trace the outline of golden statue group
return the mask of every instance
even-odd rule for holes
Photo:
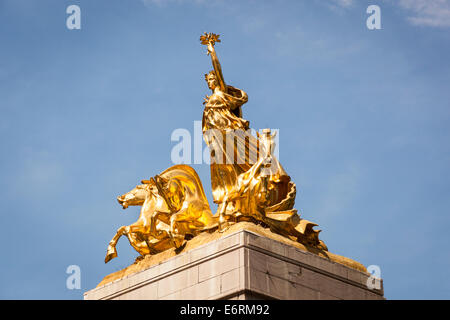
[[[124,209],[130,206],[142,206],[138,220],[131,225],[120,227],[108,246],[105,264],[117,256],[116,245],[121,235],[126,235],[131,245],[141,256],[158,253],[171,248],[182,250],[187,240],[202,232],[225,231],[230,225],[243,221],[248,221],[263,225],[275,232],[308,246],[327,251],[326,245],[318,238],[319,231],[313,229],[316,224],[300,218],[294,206],[297,188],[274,155],[274,136],[268,128],[255,137],[251,133],[248,121],[242,118],[241,106],[248,101],[247,94],[243,91],[226,84],[223,77],[221,67],[214,48],[215,43],[220,42],[218,34],[205,34],[200,37],[201,43],[207,46],[207,54],[211,57],[214,70],[205,75],[208,86],[212,91],[211,96],[206,96],[202,122],[203,137],[210,151],[211,184],[214,202],[218,205],[217,213],[213,215],[204,192],[202,184],[195,170],[186,164],[176,165],[145,181],[117,199]]]

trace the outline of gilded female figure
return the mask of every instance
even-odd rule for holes
[[[211,155],[211,165],[210,163],[212,189],[214,202],[219,205],[218,212],[226,211],[232,214],[240,206],[229,202],[227,208],[222,208],[226,194],[236,186],[238,176],[250,170],[257,161],[260,153],[258,139],[249,133],[249,121],[242,118],[241,106],[248,101],[248,96],[244,91],[226,84],[222,73],[221,66],[217,57],[214,46],[215,42],[220,42],[217,35],[207,34],[201,37],[202,44],[207,45],[207,52],[211,59],[214,70],[205,75],[205,79],[212,92],[211,96],[206,96],[202,122],[202,129],[205,140],[210,149]],[[286,197],[287,190],[287,184],[290,178],[275,158],[270,170],[270,180],[275,183],[283,182],[284,187],[274,190],[277,194],[271,204],[277,203]]]

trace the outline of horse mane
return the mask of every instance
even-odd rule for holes
[[[191,167],[183,164],[178,164],[180,165],[175,165],[163,171],[160,176],[167,179],[173,178],[183,180],[187,178],[191,182],[195,182],[195,190],[199,197],[200,196],[203,201],[208,204],[208,201],[205,194],[200,178],[195,170]]]

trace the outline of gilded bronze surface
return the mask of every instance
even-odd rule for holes
[[[195,170],[187,165],[176,165],[142,183],[129,192],[117,198],[124,209],[131,205],[142,206],[139,218],[133,225],[120,227],[108,246],[105,263],[117,256],[116,245],[118,240],[122,235],[126,235],[131,245],[142,256],[156,254],[171,248],[182,250],[187,240],[203,232],[218,229],[223,232],[233,224],[242,221],[254,222],[268,228],[272,231],[315,249],[327,251],[327,246],[317,237],[320,231],[312,229],[317,224],[300,218],[294,206],[296,193],[296,186],[274,155],[275,135],[270,129],[263,130],[262,134],[252,135],[250,131],[249,122],[242,117],[242,107],[248,100],[247,94],[242,90],[226,84],[222,72],[221,66],[215,50],[215,44],[220,42],[218,34],[206,33],[200,37],[201,43],[207,47],[207,53],[211,58],[213,69],[204,77],[212,93],[204,99],[204,109],[202,123],[203,136],[210,150],[211,162],[210,166],[213,200],[218,206],[217,213],[213,215],[205,195],[202,184]]]
[[[215,227],[217,224],[212,214],[200,180],[194,169],[186,165],[176,165],[148,180],[143,180],[142,184],[125,194],[118,197],[118,201],[125,209],[129,206],[142,206],[138,220],[131,225],[120,227],[109,244],[105,259],[106,263],[117,256],[116,246],[117,242],[122,235],[126,235],[132,247],[142,256],[150,254],[155,254],[173,247],[178,248],[184,245],[186,235],[195,236],[200,231]]]

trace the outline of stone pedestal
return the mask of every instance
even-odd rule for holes
[[[231,299],[384,299],[382,284],[380,290],[370,290],[366,285],[369,274],[287,244],[245,229],[240,229],[224,235],[222,237],[181,253],[146,269],[102,285],[83,294],[85,300],[110,299]]]

